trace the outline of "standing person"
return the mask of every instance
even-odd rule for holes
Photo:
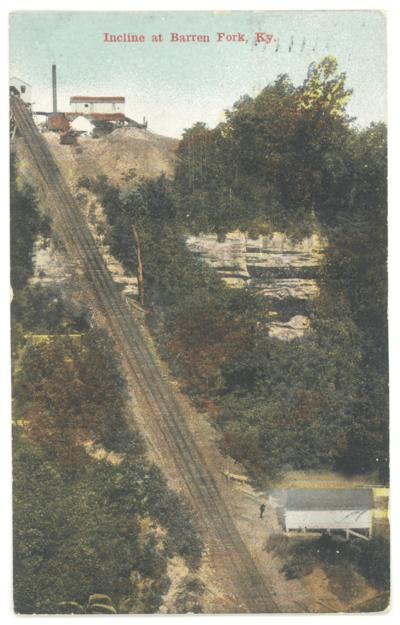
[[[260,518],[264,518],[263,517],[265,510],[266,507],[264,503],[263,502],[260,506]]]

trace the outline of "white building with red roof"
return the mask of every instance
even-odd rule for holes
[[[124,114],[125,104],[125,97],[119,96],[72,96],[70,99],[70,111],[73,113],[77,113],[85,115],[102,115],[106,114],[107,115]]]

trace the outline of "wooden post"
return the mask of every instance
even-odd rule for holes
[[[133,224],[132,229],[135,242],[137,259],[137,275],[138,281],[139,299],[140,303],[144,308],[145,302],[144,284],[143,269],[141,255],[141,249],[139,236],[136,228]]]
[[[350,529],[348,530],[349,534],[350,534],[368,541],[369,539],[370,538],[364,535],[365,534],[360,534],[360,533],[355,531],[355,530]]]

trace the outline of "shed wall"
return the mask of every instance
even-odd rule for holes
[[[285,516],[286,531],[305,528],[310,529],[369,529],[372,525],[372,515],[370,510],[329,510],[307,511],[298,511],[286,510]]]
[[[124,102],[87,102],[89,103],[81,102],[71,102],[71,111],[81,113],[87,114],[94,113],[124,113]]]

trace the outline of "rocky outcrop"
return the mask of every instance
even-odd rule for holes
[[[323,250],[323,244],[320,237],[316,234],[299,241],[294,241],[282,233],[275,233],[270,236],[260,236],[254,240],[238,230],[227,234],[223,242],[219,242],[216,235],[212,234],[187,237],[186,243],[189,249],[217,271],[229,286],[236,287],[247,285],[254,288],[263,295],[279,299],[290,297],[301,299],[314,298],[318,293],[318,286],[315,278],[317,268],[320,263]]]
[[[280,340],[289,341],[302,337],[306,333],[310,326],[310,318],[304,315],[295,315],[287,322],[273,322],[269,324],[269,336],[280,339]]]
[[[224,241],[220,242],[216,235],[212,234],[197,236],[191,236],[187,237],[186,242],[187,246],[192,253],[195,254],[216,270],[230,287],[242,287],[251,278],[247,268],[246,247],[246,236],[238,230],[227,234]]]
[[[223,242],[219,242],[217,236],[213,234],[186,237],[187,248],[217,271],[229,287],[239,288],[246,285],[253,289],[261,296],[281,302],[290,298],[299,302],[299,308],[295,315],[289,320],[278,319],[269,325],[269,334],[283,340],[289,340],[303,336],[309,327],[309,319],[304,315],[300,303],[313,299],[319,294],[317,279],[317,271],[323,255],[324,242],[317,232],[309,237],[295,241],[283,233],[276,232],[269,236],[249,237],[243,232],[235,231],[227,234]]]

